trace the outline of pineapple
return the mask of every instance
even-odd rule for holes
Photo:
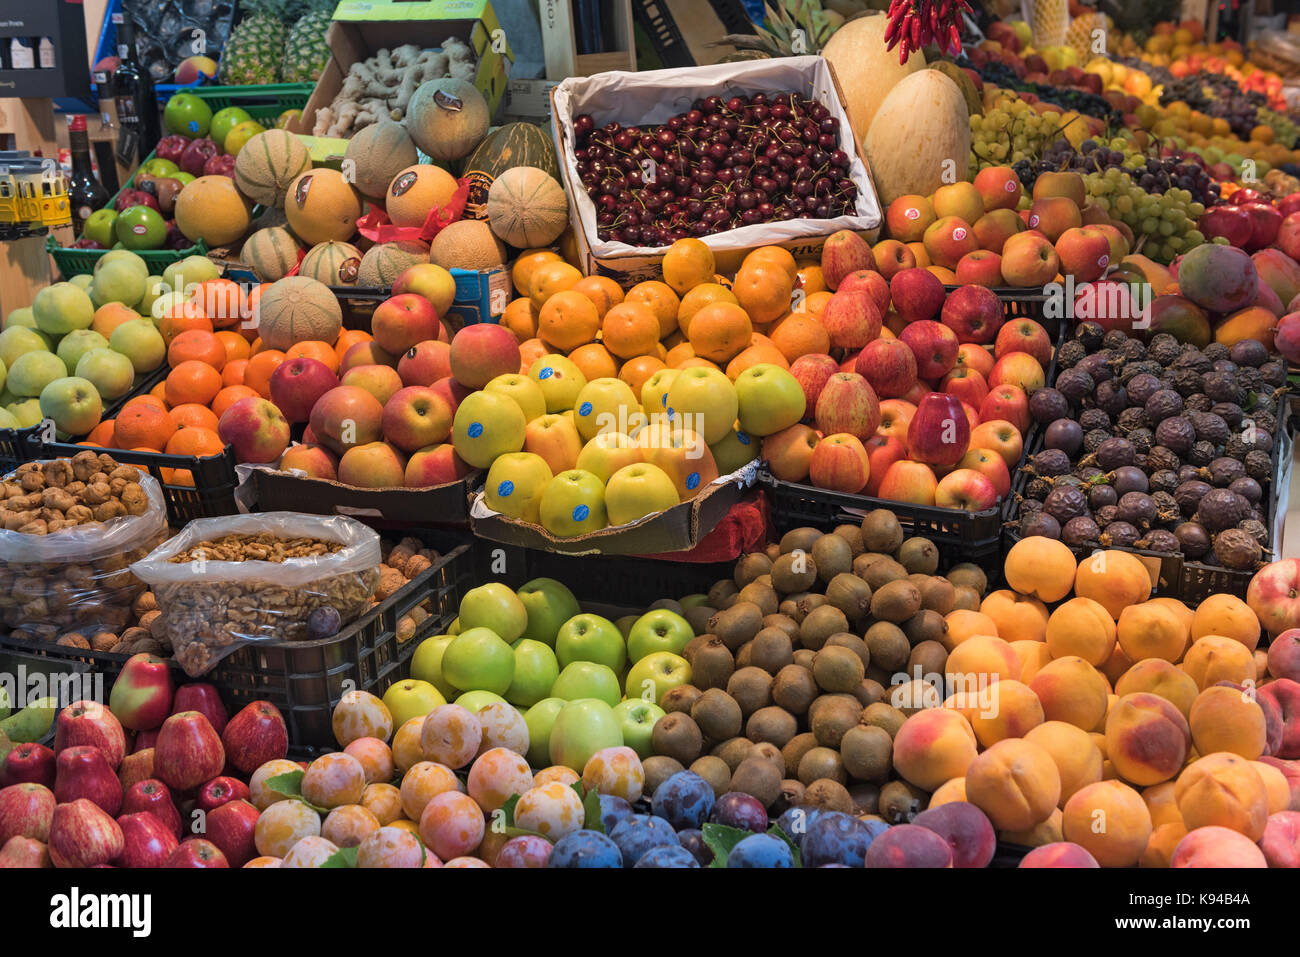
[[[284,52],[282,71],[282,81],[289,83],[314,81],[324,68],[330,56],[330,51],[324,36],[330,25],[336,0],[310,0],[309,12],[296,22],[289,34]]]
[[[756,34],[729,34],[710,46],[728,45],[738,49],[739,55],[733,58],[780,57],[817,54],[834,31],[820,0],[778,0],[774,3],[765,4],[766,16],[764,25],[755,26]]]
[[[287,32],[285,20],[289,3],[285,0],[243,0],[241,6],[244,16],[227,39],[220,60],[218,79],[222,85],[265,85],[279,82]]]
[[[1050,46],[1060,46],[1065,43],[1069,22],[1069,17],[1067,0],[1023,0],[1024,17],[1031,25],[1033,32],[1033,46],[1040,50]]]

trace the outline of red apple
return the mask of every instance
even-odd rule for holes
[[[317,359],[301,356],[281,363],[271,375],[269,388],[271,400],[287,420],[293,423],[306,422],[315,403],[321,396],[339,385],[339,378],[326,364]]]
[[[962,402],[977,408],[988,395],[988,386],[982,375],[973,369],[957,365],[942,380],[939,391],[958,397]]]
[[[156,741],[157,733],[157,728],[144,731],[138,732],[135,737],[132,747],[132,753],[148,750],[152,751],[153,746]],[[177,709],[173,700],[171,709],[173,714]]]
[[[834,292],[818,320],[828,333],[833,348],[857,350],[879,336],[882,327],[883,317],[873,298],[866,292]]]
[[[909,403],[915,408],[926,395],[931,391],[935,391],[935,386],[942,380],[922,379],[918,379],[917,383],[903,395],[900,399]]]
[[[19,783],[0,789],[0,847],[16,836],[31,838],[44,842],[48,840],[51,822],[57,801],[55,794],[44,785],[33,783]]]
[[[1246,202],[1240,205],[1251,221],[1252,231],[1245,248],[1250,251],[1264,248],[1272,244],[1278,236],[1283,217],[1274,206],[1267,202]]]
[[[400,358],[384,350],[373,340],[354,343],[345,353],[340,363],[339,375],[343,376],[354,367],[365,365],[384,365],[396,369]]]
[[[898,338],[911,349],[916,360],[918,377],[928,380],[939,380],[950,371],[955,363],[959,343],[956,333],[947,326],[932,320],[919,320],[909,323]]]
[[[219,735],[225,727],[228,719],[228,713],[216,687],[206,682],[189,682],[177,688],[172,707],[173,714],[183,711],[197,711],[203,714]]]
[[[854,371],[865,378],[879,397],[890,398],[904,395],[917,381],[917,367],[916,358],[909,346],[897,339],[878,338],[867,344],[858,355],[855,361]]]
[[[220,738],[204,715],[196,711],[188,711],[171,715],[162,726],[155,749],[155,768],[158,778],[174,790],[185,791],[221,774],[225,761],[225,752]]]
[[[1045,196],[1035,199],[1031,207],[1027,225],[1032,229],[1041,230],[1050,242],[1055,243],[1069,228],[1083,226],[1080,207],[1071,197],[1059,196]]]
[[[883,317],[891,305],[890,289],[888,279],[873,269],[863,269],[851,273],[842,279],[836,292],[862,292],[870,296]]]
[[[973,183],[982,198],[985,209],[990,211],[1001,208],[1015,210],[1022,193],[1022,187],[1019,177],[1010,166],[991,166],[979,170],[974,178]]]
[[[163,822],[179,840],[182,833],[182,820],[168,788],[162,781],[151,778],[134,783],[126,790],[121,810],[123,814],[142,812],[149,812]]]
[[[318,442],[340,456],[352,448],[380,440],[382,433],[383,405],[369,392],[357,386],[341,385],[323,395],[314,405],[310,414],[311,429]]]
[[[874,434],[880,422],[879,399],[868,381],[858,373],[837,373],[829,378],[818,399],[815,414],[818,429],[825,435],[847,433],[861,440]]]
[[[812,452],[809,467],[810,479],[815,486],[831,490],[856,494],[865,487],[869,478],[870,463],[865,448],[856,436],[844,433],[835,433],[827,436],[819,441]]]
[[[935,504],[941,507],[962,509],[967,511],[976,512],[992,508],[997,504],[998,494],[993,484],[986,476],[975,470],[966,468],[957,468],[939,480],[935,492]]]
[[[955,269],[962,256],[979,248],[979,243],[969,222],[959,217],[950,215],[938,219],[925,230],[923,245],[933,264],[951,269]]]
[[[395,278],[392,285],[392,294],[414,293],[422,296],[432,303],[440,316],[445,316],[455,300],[455,280],[447,270],[435,264],[429,263],[419,263],[409,267]]]
[[[206,835],[208,840],[219,849],[233,868],[239,868],[258,855],[255,843],[255,828],[259,815],[258,810],[246,799],[234,799],[213,809],[206,817]]]
[[[408,459],[404,473],[404,486],[410,488],[423,488],[443,485],[458,481],[473,472],[473,468],[463,461],[455,452],[450,442],[415,450]]]
[[[400,375],[395,368],[382,364],[354,365],[339,380],[339,385],[359,388],[369,393],[382,405],[386,404],[390,398],[403,388],[403,382]]]
[[[23,783],[37,783],[52,789],[55,781],[55,753],[48,747],[39,743],[24,743],[15,745],[4,760],[3,765],[0,769],[0,788]]]
[[[828,355],[818,354],[809,354],[798,357],[790,367],[791,373],[804,391],[807,409],[815,410],[818,399],[826,383],[830,377],[840,371],[838,363]]]
[[[984,448],[971,447],[957,464],[957,468],[977,471],[985,476],[992,484],[999,498],[1009,494],[1011,482],[1009,468],[999,452]]]
[[[338,479],[340,483],[360,488],[391,488],[404,487],[406,460],[404,454],[387,442],[377,441],[349,449],[340,459],[338,469]]]
[[[223,853],[209,840],[200,838],[190,837],[181,842],[167,858],[162,866],[168,868],[226,868],[230,866]]]
[[[1032,418],[1030,414],[1028,398],[1022,389],[1015,385],[1005,384],[992,387],[988,396],[980,406],[979,415],[981,423],[1000,420],[1009,422],[1022,434],[1027,433]]]
[[[60,751],[57,756],[56,771],[55,795],[60,803],[68,803],[83,797],[90,800],[110,815],[116,815],[121,808],[122,798],[121,784],[113,770],[108,764],[101,750],[90,745],[78,745]]]
[[[426,340],[417,343],[403,353],[397,364],[397,371],[404,386],[430,386],[442,379],[450,377],[450,344],[439,340]]]
[[[53,867],[46,844],[35,839],[23,837],[13,837],[0,848],[0,869],[32,869]]]
[[[945,300],[946,295],[942,282],[926,268],[910,268],[898,272],[890,281],[891,299],[895,309],[908,323],[931,319],[938,314]]]
[[[969,342],[979,344],[985,344],[993,342],[1003,322],[1004,314],[1002,303],[990,289],[979,285],[966,285],[953,291],[947,298],[942,308],[941,319],[943,324],[953,330],[959,343]]]
[[[957,397],[931,391],[920,403],[909,425],[907,442],[911,458],[924,464],[936,466],[951,466],[960,460],[967,450],[970,436],[969,421]]]
[[[71,802],[59,804],[54,808],[50,829],[48,847],[50,857],[55,867],[65,868],[88,867],[109,863],[121,855],[124,845],[123,833],[117,822],[92,801],[81,798]]]
[[[907,194],[897,198],[890,203],[885,214],[886,225],[890,238],[903,243],[921,240],[927,227],[937,219],[931,202],[927,197],[915,194]]]
[[[232,766],[245,774],[251,774],[260,766],[270,760],[285,758],[288,748],[288,734],[285,722],[279,710],[269,701],[254,701],[247,705],[231,719],[222,734],[222,740],[227,758]]]
[[[403,293],[392,296],[376,307],[371,320],[371,329],[374,340],[382,349],[394,355],[401,355],[421,341],[442,339],[442,324],[437,311],[430,300],[414,293]]]
[[[868,456],[870,477],[863,491],[868,496],[877,496],[882,481],[889,467],[894,463],[906,458],[907,452],[905,444],[895,436],[878,433],[863,443]]]
[[[79,700],[61,710],[56,720],[54,747],[56,753],[73,746],[87,745],[99,748],[103,753],[109,767],[115,770],[120,764],[125,754],[125,734],[121,724],[107,707],[91,700]]]
[[[1249,214],[1236,204],[1226,204],[1208,209],[1197,221],[1197,227],[1208,241],[1218,237],[1225,237],[1233,247],[1245,248],[1251,239],[1254,231],[1254,224]],[[1285,232],[1285,222],[1279,226],[1279,240]],[[1300,221],[1294,227],[1300,230]],[[1284,244],[1283,249],[1292,255]]]
[[[917,408],[914,403],[901,399],[888,399],[881,402],[881,423],[877,430],[877,434],[898,438],[905,446],[908,428]]]
[[[1267,564],[1256,573],[1249,583],[1246,597],[1247,603],[1271,636],[1276,636],[1289,629],[1300,627],[1300,558],[1284,558]]]
[[[968,367],[980,373],[986,380],[994,365],[994,357],[985,347],[971,343],[959,344],[957,356],[954,367],[963,366]],[[998,330],[1000,336],[1002,330]]]
[[[1043,386],[1045,377],[1042,365],[1032,356],[1023,352],[1012,352],[995,361],[994,367],[988,378],[989,385],[993,388],[1002,385],[1016,385],[1028,396]]]
[[[985,213],[972,226],[981,249],[1002,255],[1006,241],[1011,237],[1027,229],[1025,222],[1011,209],[995,209]],[[999,275],[1002,275],[1001,263],[999,259]]]
[[[900,271],[917,267],[917,258],[913,250],[907,245],[897,239],[892,238],[878,241],[873,248],[873,259],[876,268],[884,279],[889,280]]]
[[[1003,276],[1010,285],[1020,287],[1041,287],[1053,281],[1060,270],[1059,258],[1053,246],[1044,236],[1029,232],[1022,232],[1008,238],[1003,246],[1001,268]]]
[[[1105,235],[1085,227],[1066,229],[1055,242],[1054,247],[1057,253],[1062,274],[1074,275],[1076,282],[1091,282],[1103,276],[1110,261],[1110,242]]]
[[[160,727],[169,714],[173,696],[173,689],[169,660],[145,653],[134,655],[125,663],[110,692],[109,707],[125,728],[138,731]]]
[[[232,447],[238,460],[244,463],[267,463],[276,462],[288,446],[290,438],[290,424],[277,406],[267,399],[250,396],[237,401],[225,410],[220,417],[217,432],[221,439]]]
[[[1023,449],[1023,436],[1019,429],[1010,421],[994,419],[982,422],[971,431],[969,448],[992,450],[1001,456],[1008,469],[1015,469],[1019,464]]]
[[[126,755],[118,769],[117,776],[122,789],[126,790],[136,783],[153,777],[153,758],[154,752],[151,747]]]
[[[123,837],[123,851],[116,860],[117,866],[129,868],[154,868],[161,867],[178,845],[178,839],[160,819],[148,811],[120,815],[117,821]]]
[[[451,377],[436,381],[430,388],[442,396],[452,410],[453,420],[456,411],[463,400],[474,391],[466,387]]]
[[[991,289],[1000,287],[1005,284],[1001,271],[1001,256],[996,252],[983,249],[978,249],[963,256],[956,268],[955,273],[956,283],[963,285],[973,285],[986,287]]]
[[[789,482],[803,482],[808,478],[812,454],[818,442],[818,433],[809,426],[797,423],[762,439],[761,454],[773,476],[778,479]]]
[[[309,478],[332,480],[337,479],[337,458],[330,451],[319,445],[300,444],[289,447],[281,458],[278,468],[283,471],[301,471]]]
[[[422,386],[409,386],[402,389],[390,398],[384,408],[382,420],[382,431],[386,440],[406,453],[428,446],[445,442],[450,434],[452,419],[450,407],[442,397],[430,388]]]
[[[820,259],[823,276],[829,288],[833,291],[837,290],[843,278],[856,271],[875,268],[871,247],[857,233],[850,230],[840,230],[828,237],[823,246]]]
[[[208,812],[232,800],[250,798],[250,792],[248,786],[238,779],[222,775],[204,783],[199,789],[195,805],[197,809]]]
[[[935,493],[937,486],[937,480],[931,468],[923,463],[910,460],[902,460],[896,462],[889,467],[879,487],[878,496],[883,499],[927,506],[935,506]]]
[[[1013,352],[1023,352],[1031,356],[1044,368],[1050,363],[1053,351],[1052,341],[1043,326],[1031,319],[1017,318],[1007,321],[999,330],[995,341],[994,356],[998,360]],[[993,371],[991,362],[988,371]]]
[[[498,375],[519,372],[522,360],[518,341],[509,329],[494,323],[478,323],[463,327],[452,339],[450,351],[450,364],[453,376],[458,382],[473,389],[480,389]]]
[[[1300,212],[1300,198],[1292,211],[1286,213],[1280,225],[1276,241],[1277,246],[1293,260],[1300,261]],[[1200,218],[1203,222],[1215,210],[1209,210]],[[1299,197],[1300,194],[1292,194]]]

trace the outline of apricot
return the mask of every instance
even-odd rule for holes
[[[1040,670],[1029,683],[1042,704],[1046,720],[1062,720],[1088,731],[1099,728],[1105,719],[1108,703],[1109,687],[1104,677],[1087,661],[1077,655],[1054,659]]]
[[[1300,868],[1300,812],[1290,811],[1283,811],[1270,815],[1262,838],[1259,845],[1269,867],[1276,868]]]
[[[1140,794],[1127,784],[1116,780],[1105,780],[1081,788],[1067,802],[1064,809],[1063,832],[1065,839],[1081,845],[1090,852],[1102,867],[1128,867],[1136,864],[1147,847],[1153,830],[1150,814]]]
[[[1002,679],[1019,679],[1019,659],[1008,642],[998,637],[987,635],[975,635],[965,640],[949,654],[944,669],[948,687],[961,691],[974,692]]]
[[[506,803],[512,795],[520,794],[533,786],[533,775],[525,759],[513,751],[498,747],[485,751],[475,759],[467,777],[467,792],[486,814],[490,814]]]
[[[1178,599],[1167,597],[1157,597],[1149,600],[1146,604],[1152,604],[1173,612],[1182,625],[1186,634],[1190,636],[1191,628],[1195,613],[1188,606]]]
[[[1170,863],[1172,868],[1267,868],[1269,864],[1264,854],[1256,844],[1236,831],[1222,826],[1209,825],[1193,829],[1178,843]]]
[[[1225,685],[1216,685],[1203,690],[1193,703],[1188,716],[1193,741],[1199,753],[1230,752],[1252,761],[1263,754],[1266,741],[1266,725],[1264,712],[1258,702],[1239,689]]]
[[[1023,736],[1026,741],[1038,745],[1048,752],[1056,766],[1061,784],[1061,790],[1057,805],[1061,808],[1078,789],[1102,779],[1103,756],[1088,733],[1073,725],[1062,721],[1049,721],[1032,728]]]
[[[990,593],[981,603],[979,611],[994,620],[998,635],[1016,636],[1020,640],[1044,641],[1048,612],[1043,602],[1035,597],[1020,594],[1008,589],[1001,589]]]
[[[1229,681],[1240,685],[1253,680],[1256,670],[1252,651],[1236,639],[1215,635],[1205,635],[1195,640],[1186,654],[1182,663],[1183,670],[1196,681],[1198,688],[1202,690],[1221,681]]]
[[[1120,646],[1131,660],[1136,662],[1152,658],[1175,662],[1181,658],[1187,643],[1187,632],[1182,623],[1173,611],[1154,602],[1149,601],[1125,608],[1120,614],[1116,628],[1116,636]]]
[[[1022,682],[1005,678],[974,692],[958,692],[949,699],[969,722],[981,746],[988,747],[1002,739],[1026,737],[1027,733],[1043,723],[1044,715],[1041,703],[1034,692]]]
[[[1059,842],[1063,839],[1062,830],[1062,813],[1059,807],[1052,809],[1048,818],[1031,828],[1020,831],[1001,831],[1001,838],[1008,843],[1028,847],[1036,847],[1052,843]]]
[[[1229,828],[1245,835],[1252,841],[1258,841],[1263,833],[1267,818],[1268,798],[1264,783],[1249,761],[1235,754],[1216,752],[1200,758],[1188,766],[1178,777],[1175,793],[1180,812],[1190,831],[1213,825]]]
[[[974,759],[966,771],[966,787],[968,800],[984,811],[999,830],[1023,831],[1033,827],[1048,818],[1056,807],[1060,796],[1061,780],[1052,756],[1045,748],[1021,739],[1006,739],[996,743]]]
[[[356,862],[357,868],[422,868],[424,861],[425,851],[417,835],[406,829],[391,827],[381,827],[366,837],[358,847]]]
[[[421,742],[422,728],[426,716],[417,716],[405,721],[394,734],[391,747],[395,767],[398,772],[403,774],[417,763],[425,759]]]
[[[965,790],[965,778],[963,776],[950,779],[938,787],[932,794],[927,807],[932,808],[948,803],[967,801]]]
[[[294,845],[304,837],[320,835],[321,820],[317,812],[302,801],[294,800],[278,801],[262,811],[254,826],[254,842],[259,855],[283,858]]]
[[[1203,601],[1195,610],[1191,631],[1192,641],[1208,635],[1224,636],[1236,640],[1252,651],[1257,647],[1261,632],[1260,620],[1246,602],[1234,595],[1222,593],[1212,595]]]
[[[536,772],[533,777],[532,787],[536,787],[556,781],[569,786],[581,780],[581,776],[571,768],[555,765]]]
[[[1175,781],[1167,781],[1143,789],[1141,795],[1149,810],[1154,826],[1158,827],[1163,824],[1173,822],[1182,823],[1182,816],[1178,809],[1175,794]]]
[[[1260,761],[1252,761],[1252,765],[1261,778],[1266,790],[1268,812],[1270,816],[1282,811],[1290,810],[1291,802],[1290,787],[1285,776],[1278,768]]]
[[[893,744],[893,763],[900,776],[909,783],[928,791],[933,791],[950,779],[963,776],[976,757],[977,748],[975,735],[967,719],[956,711],[936,708],[919,711],[906,719],[896,734]]]
[[[1099,669],[1112,687],[1127,670],[1135,663],[1124,650],[1117,641],[1106,661],[1100,665]]]
[[[1057,540],[1039,536],[1023,538],[1009,549],[1004,562],[1004,575],[1008,585],[1016,591],[1046,603],[1056,602],[1066,597],[1074,588],[1076,577],[1076,561],[1068,546]]]
[[[1171,822],[1156,826],[1138,863],[1140,868],[1169,868],[1176,847],[1188,832],[1182,822]]]
[[[1150,595],[1153,583],[1151,577],[1142,561],[1130,553],[1111,549],[1096,552],[1078,564],[1074,587],[1075,596],[1090,598],[1103,605],[1114,621],[1126,607],[1146,600]]]
[[[284,868],[319,868],[339,849],[334,843],[321,836],[310,835],[303,838],[293,845],[283,857],[280,866]]]
[[[1288,760],[1281,759],[1271,755],[1266,755],[1258,759],[1260,763],[1266,764],[1277,769],[1286,779],[1291,794],[1290,809],[1300,811],[1300,761]]]
[[[419,820],[419,835],[425,846],[441,859],[447,861],[473,852],[482,842],[486,828],[483,812],[475,801],[467,795],[457,791],[447,791],[433,797],[424,808]]]
[[[1049,617],[1046,628],[1046,643],[1053,657],[1079,656],[1092,665],[1102,665],[1110,655],[1116,642],[1115,622],[1105,607],[1099,602],[1087,597],[1076,597],[1058,606]]]
[[[1093,730],[1088,733],[1089,737],[1092,742],[1098,749],[1102,755],[1104,761],[1106,758],[1106,746],[1104,732],[1102,731]]]
[[[998,636],[997,624],[986,614],[968,609],[958,608],[948,613],[945,617],[947,628],[945,635],[940,639],[946,649],[950,652],[958,645],[975,635],[983,635]]]
[[[250,796],[249,801],[260,811],[264,811],[273,804],[288,799],[286,795],[270,787],[266,782],[282,774],[296,772],[303,770],[301,766],[287,759],[270,759],[255,770],[249,780]]]
[[[1158,695],[1173,703],[1185,717],[1199,692],[1195,681],[1187,674],[1163,658],[1148,658],[1135,664],[1116,682],[1115,691],[1120,696],[1144,692]]]
[[[1173,779],[1183,767],[1191,741],[1187,721],[1179,710],[1166,699],[1152,693],[1138,693],[1122,697],[1107,715],[1105,732],[1108,759],[1122,778],[1132,784],[1147,786]]]
[[[391,781],[394,775],[395,767],[391,750],[384,741],[374,737],[362,737],[351,741],[344,749],[345,753],[350,754],[361,763],[367,784]]]
[[[1100,868],[1098,862],[1086,848],[1068,841],[1062,841],[1035,847],[1018,864],[1018,868]]]
[[[1033,678],[1042,667],[1053,659],[1044,640],[1017,640],[1010,643],[1020,662],[1020,680],[1027,683]]]

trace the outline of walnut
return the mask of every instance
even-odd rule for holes
[[[132,627],[124,630],[120,636],[120,641],[129,644],[139,640],[151,637],[150,629],[139,627]]]
[[[117,644],[120,639],[117,635],[111,632],[98,632],[91,638],[90,643],[92,649],[98,652],[109,651]]]
[[[115,518],[126,516],[128,514],[126,508],[120,500],[116,499],[111,499],[93,508],[93,513],[96,520],[100,522],[105,522]]]
[[[81,496],[83,503],[92,507],[102,504],[111,498],[111,489],[106,481],[97,481],[90,483]]]
[[[131,643],[120,639],[116,644],[109,649],[112,653],[123,654],[129,653]]]
[[[65,513],[65,521],[70,525],[86,524],[92,521],[94,517],[92,509],[87,506],[78,504],[71,507]]]
[[[149,627],[150,636],[157,640],[161,641],[167,633],[167,623],[164,617],[160,613],[151,620]]]
[[[133,482],[125,484],[119,495],[120,501],[128,513],[133,516],[144,514],[148,508],[148,498],[142,486],[137,482]]]
[[[156,609],[146,612],[139,617],[138,622],[139,627],[146,630],[152,630],[153,622],[162,616],[162,612]]]
[[[136,654],[145,653],[157,655],[162,649],[160,643],[151,637],[141,639],[133,643],[129,649],[131,654]]]
[[[61,646],[73,647],[88,650],[92,647],[85,636],[79,633],[74,632],[65,634],[58,639],[56,643]]]
[[[422,606],[417,606],[408,613],[408,617],[412,619],[417,626],[429,617],[429,611]]]
[[[45,464],[43,472],[46,487],[52,487],[61,488],[74,480],[74,476],[71,464],[67,459],[56,459]]]
[[[82,564],[73,564],[66,567],[64,574],[64,578],[70,585],[79,590],[89,591],[95,588],[97,579],[93,567]]]
[[[386,599],[402,588],[406,583],[406,578],[398,571],[381,565],[379,583],[375,591],[375,596],[381,601]]]
[[[414,551],[399,545],[391,550],[385,558],[384,564],[398,571],[409,579],[411,576],[406,567],[409,560],[414,557]]]
[[[152,591],[144,591],[135,599],[132,605],[132,611],[137,619],[141,617],[148,612],[158,610],[157,599]]]
[[[409,614],[399,619],[396,625],[396,638],[399,643],[408,641],[415,636],[416,623]]]
[[[422,573],[432,567],[433,563],[427,558],[422,555],[413,555],[406,563],[405,571],[408,579],[414,579]]]

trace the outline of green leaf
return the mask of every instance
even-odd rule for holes
[[[803,868],[801,853],[798,847],[791,837],[781,828],[777,824],[773,823],[767,831],[768,835],[776,837],[784,841],[790,848],[793,858],[793,866],[796,868]]]
[[[301,793],[301,785],[305,772],[301,770],[295,770],[267,779],[266,785],[270,790],[287,798],[299,800],[317,812],[322,814],[327,813],[328,809],[316,806],[304,798]]]
[[[598,791],[594,789],[586,793],[583,799],[584,813],[584,828],[604,834]]]
[[[356,868],[358,846],[353,846],[339,849],[320,865],[323,868]]]
[[[508,828],[514,826],[514,815],[515,809],[520,798],[520,794],[513,794],[500,808],[505,822]]]
[[[529,836],[540,837],[552,844],[556,843],[551,838],[539,832],[515,826],[508,826],[503,832],[510,838],[522,836]]]
[[[752,834],[750,830],[731,827],[710,822],[703,825],[702,832],[703,841],[714,854],[710,867],[717,868],[725,868],[727,864],[727,859],[731,851],[739,842]]]

